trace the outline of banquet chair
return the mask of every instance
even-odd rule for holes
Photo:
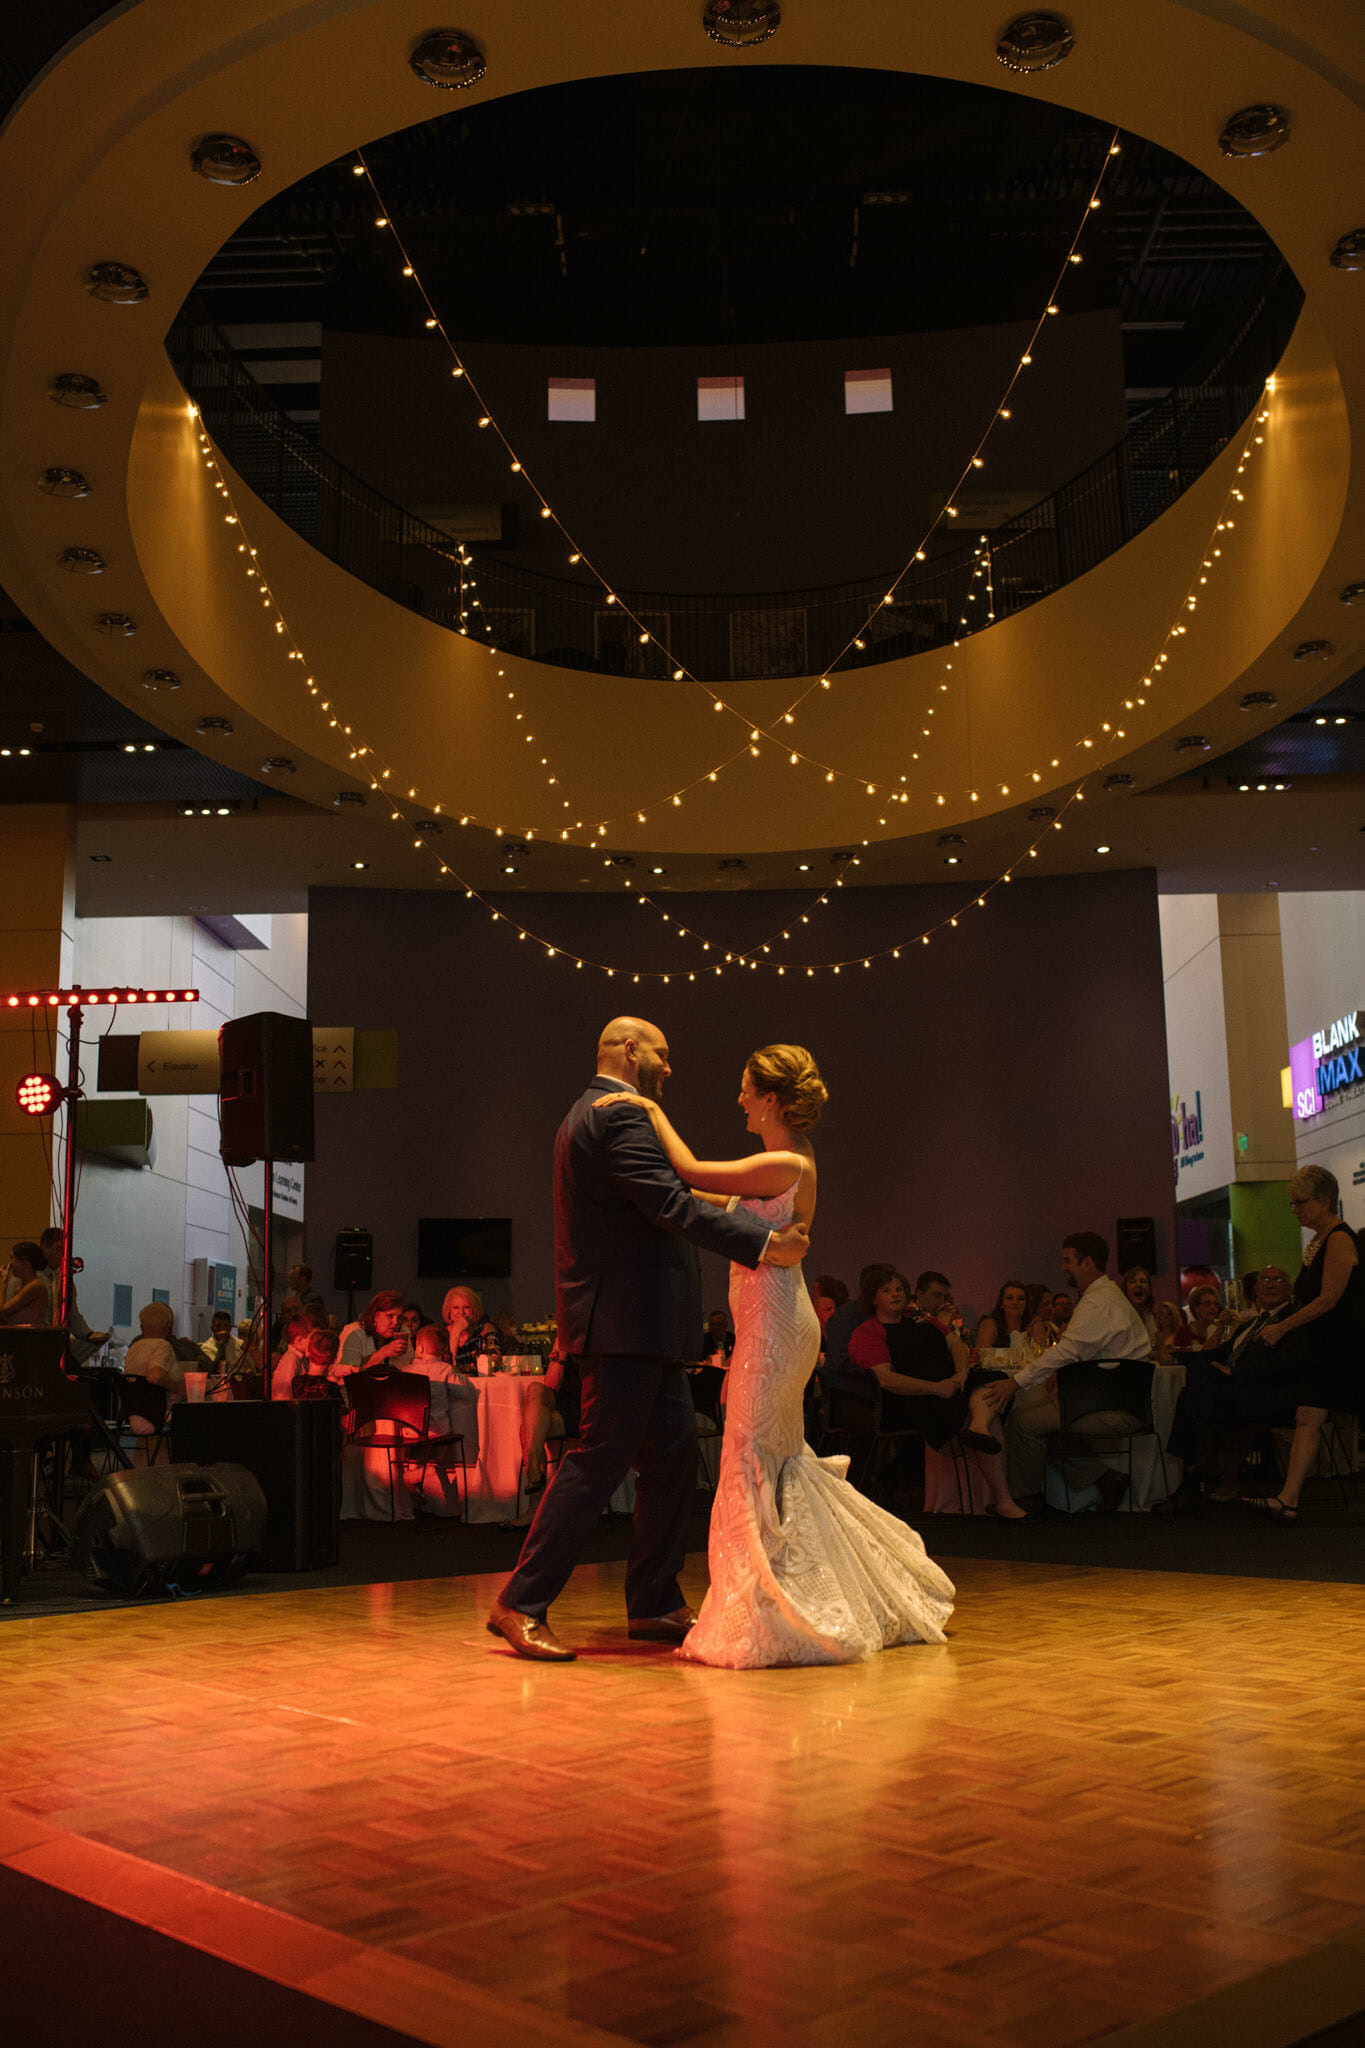
[[[850,1459],[849,1479],[862,1490],[879,1432],[881,1413],[881,1389],[873,1374],[859,1368],[820,1370],[815,1427],[817,1456],[847,1451]]]
[[[1133,1443],[1140,1438],[1150,1438],[1155,1444],[1162,1474],[1164,1499],[1169,1500],[1170,1490],[1161,1435],[1154,1425],[1152,1409],[1153,1359],[1119,1360],[1088,1360],[1072,1362],[1056,1374],[1061,1428],[1046,1440],[1046,1462],[1060,1464],[1069,1514],[1071,1510],[1071,1491],[1066,1469],[1067,1458],[1103,1456],[1098,1447],[1117,1438],[1128,1446],[1128,1502],[1133,1498]],[[1088,1417],[1102,1414],[1123,1418],[1099,1431],[1089,1433],[1078,1426]]]
[[[350,1374],[342,1384],[348,1405],[347,1438],[357,1448],[384,1450],[388,1455],[390,1499],[393,1516],[397,1519],[397,1483],[409,1453],[428,1446],[427,1432],[430,1408],[430,1381],[422,1375],[394,1370],[376,1369]]]
[[[166,1389],[136,1375],[125,1377],[118,1390],[119,1404],[118,1423],[119,1433],[129,1432],[135,1445],[146,1446],[148,1464],[155,1463],[164,1445],[169,1459],[168,1428],[169,1401]]]

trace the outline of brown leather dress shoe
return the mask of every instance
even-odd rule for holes
[[[486,1623],[488,1632],[505,1640],[519,1656],[536,1661],[562,1662],[575,1660],[577,1652],[562,1643],[545,1621],[507,1607],[499,1601],[495,1602]]]
[[[684,1606],[669,1615],[628,1621],[628,1637],[633,1640],[677,1644],[682,1642],[696,1622],[697,1616],[689,1607]]]

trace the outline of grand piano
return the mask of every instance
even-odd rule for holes
[[[9,1605],[16,1598],[24,1545],[24,1526],[34,1488],[36,1448],[40,1440],[90,1428],[92,1414],[89,1382],[68,1372],[66,1364],[66,1333],[60,1329],[17,1328],[0,1331],[0,1600]]]

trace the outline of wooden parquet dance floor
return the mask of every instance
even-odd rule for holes
[[[1354,1958],[1365,1984],[1365,1588],[969,1561],[955,1569],[961,1599],[948,1646],[900,1650],[855,1668],[734,1674],[697,1669],[624,1636],[618,1565],[583,1569],[555,1611],[556,1626],[585,1652],[572,1667],[519,1663],[481,1628],[494,1580],[465,1579],[215,1600],[8,1623],[0,1634],[5,1730],[0,1860],[208,1950],[436,2044],[659,2043],[1054,2048],[1095,2040],[1184,2039],[1149,2025],[1210,1997],[1187,2038],[1284,2043],[1329,2018],[1303,1992]],[[1236,2025],[1209,2018],[1265,1971]]]

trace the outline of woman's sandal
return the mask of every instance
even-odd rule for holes
[[[1016,1515],[1004,1515],[995,1504],[987,1502],[984,1511],[986,1516],[1008,1524],[1033,1520],[1037,1518],[1026,1510],[1022,1510]]]
[[[1296,1526],[1299,1518],[1297,1507],[1286,1504],[1278,1496],[1260,1497],[1250,1497],[1242,1496],[1241,1505],[1264,1519],[1286,1526]]]

